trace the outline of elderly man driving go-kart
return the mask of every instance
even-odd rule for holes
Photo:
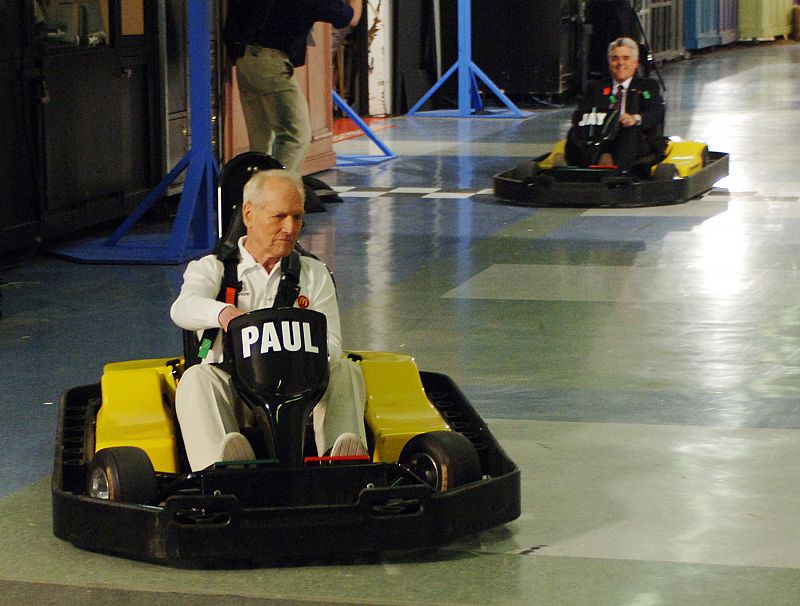
[[[367,453],[364,422],[365,388],[362,372],[355,363],[342,358],[340,319],[334,283],[325,265],[314,258],[298,255],[295,246],[303,221],[304,189],[300,177],[286,170],[267,170],[255,173],[243,188],[242,214],[246,235],[240,238],[233,262],[224,261],[212,254],[190,263],[185,271],[183,287],[171,308],[171,317],[179,327],[199,333],[202,362],[191,366],[183,373],[176,391],[176,411],[190,466],[195,472],[220,461],[245,460],[256,458],[252,446],[241,431],[252,415],[236,392],[224,358],[222,333],[236,316],[262,308],[292,306],[318,311],[326,315],[330,373],[327,391],[313,412],[314,434],[318,453],[336,456],[362,455]],[[238,293],[225,292],[224,284],[235,283]],[[290,275],[298,276],[292,289]]]

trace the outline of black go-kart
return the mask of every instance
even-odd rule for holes
[[[702,195],[728,174],[728,153],[709,151],[705,143],[672,137],[664,140],[664,153],[654,153],[641,158],[629,169],[624,171],[615,166],[604,166],[591,164],[587,167],[566,165],[567,140],[563,140],[557,143],[551,152],[525,162],[494,176],[494,194],[501,200],[523,205],[541,207],[638,207],[682,203]],[[585,155],[597,157],[602,143],[614,137],[618,128],[618,115],[613,113],[593,115],[593,123],[581,128]]]
[[[261,565],[299,558],[317,560],[359,557],[438,547],[464,536],[513,521],[520,515],[520,472],[460,390],[447,375],[418,370],[411,356],[386,352],[346,352],[362,370],[368,392],[365,419],[369,440],[368,457],[318,457],[313,450],[309,414],[324,392],[329,377],[325,317],[317,312],[295,308],[257,310],[234,320],[225,336],[234,355],[233,374],[235,386],[258,420],[248,431],[260,438],[257,460],[219,463],[196,473],[189,470],[174,410],[175,389],[186,366],[187,356],[108,363],[99,383],[71,388],[61,396],[52,485],[54,534],[79,548],[175,566]],[[244,172],[273,167],[260,153],[232,160],[235,175],[221,173],[222,200],[236,199],[225,187],[226,179],[240,189]],[[274,346],[286,331],[302,335],[299,347],[263,346],[265,330]]]

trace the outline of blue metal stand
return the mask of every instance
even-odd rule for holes
[[[515,105],[472,60],[471,0],[458,0],[458,60],[422,98],[408,111],[407,116],[459,117],[502,118],[525,118],[531,116],[531,112],[522,112]],[[458,110],[444,110],[417,112],[457,69],[458,73]],[[478,90],[476,76],[481,79],[496,97],[504,104],[508,111],[484,109]]]
[[[346,114],[383,153],[383,155],[337,155],[337,166],[353,166],[374,165],[397,157],[372,131],[364,121],[353,110],[337,92],[333,89],[332,94],[334,103]]]
[[[212,146],[211,112],[210,16],[211,2],[187,3],[189,64],[191,149],[116,230],[110,237],[86,240],[54,249],[52,252],[73,260],[94,263],[177,264],[207,253],[213,248],[218,237],[214,212],[217,199],[217,179],[219,170]],[[182,192],[171,234],[129,235],[130,230],[165,193],[168,187],[184,170],[187,170]]]

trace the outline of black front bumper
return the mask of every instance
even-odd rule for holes
[[[214,565],[270,563],[288,558],[327,558],[354,557],[440,546],[461,537],[512,521],[520,515],[520,472],[505,454],[478,415],[447,376],[421,372],[428,395],[454,428],[470,438],[481,456],[484,479],[444,493],[434,493],[422,482],[393,485],[405,472],[393,463],[314,467],[292,470],[266,465],[221,468],[191,477],[192,490],[175,490],[159,507],[91,499],[84,494],[86,464],[81,440],[86,429],[86,410],[100,393],[98,385],[73,388],[62,395],[52,488],[54,535],[84,549],[171,565]],[[162,485],[177,481],[175,477],[160,477]]]

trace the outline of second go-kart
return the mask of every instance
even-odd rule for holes
[[[500,199],[530,206],[553,207],[633,207],[683,203],[712,189],[715,183],[728,175],[728,153],[710,151],[705,143],[672,137],[668,139],[659,136],[658,140],[663,142],[663,152],[654,152],[639,159],[626,171],[614,166],[600,166],[586,160],[588,167],[565,165],[568,146],[567,140],[559,141],[550,152],[494,176],[494,193]],[[598,157],[603,144],[616,136],[619,129],[618,111],[599,113],[594,111],[583,118],[584,122],[570,131],[572,144],[581,148],[581,155],[593,159]]]
[[[697,197],[713,188],[714,184],[728,175],[728,153],[709,151],[704,143],[693,141],[677,141],[669,140],[664,158],[649,168],[648,174],[643,175],[603,166],[584,168],[554,165],[553,158],[564,153],[563,141],[553,151],[494,176],[494,192],[499,199],[530,206],[551,207],[637,207],[681,203]]]

